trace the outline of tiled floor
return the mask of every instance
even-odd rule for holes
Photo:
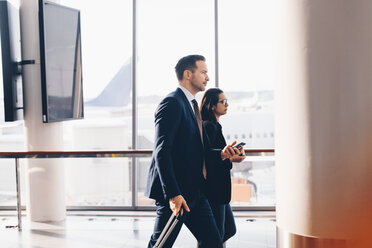
[[[3,248],[64,248],[68,247],[87,248],[121,248],[125,247],[129,248],[146,247],[153,228],[154,216],[146,214],[139,217],[136,213],[136,217],[119,215],[113,216],[97,216],[93,215],[75,216],[68,216],[66,220],[62,223],[28,223],[27,218],[23,217],[24,225],[24,229],[20,232],[16,229],[4,228],[8,225],[16,225],[16,216],[0,216],[0,247]],[[238,213],[240,214],[236,214],[237,234],[227,242],[227,248],[274,248],[276,240],[275,233],[275,219],[273,215],[268,215],[259,217],[255,215]],[[195,239],[186,227],[184,226],[173,248],[185,248],[196,247],[196,243]]]

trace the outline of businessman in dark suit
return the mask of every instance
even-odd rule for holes
[[[153,232],[148,247],[153,247],[172,213],[177,215],[179,211],[183,211],[181,207],[186,210],[183,221],[179,222],[163,247],[172,247],[183,223],[187,226],[198,241],[199,247],[206,248],[217,248],[222,247],[222,242],[208,202],[201,189],[207,175],[205,168],[205,160],[220,161],[241,153],[238,149],[232,147],[234,143],[227,146],[222,150],[214,150],[210,148],[208,139],[202,129],[200,112],[194,96],[197,92],[204,91],[209,80],[207,68],[204,57],[200,55],[190,55],[180,59],[175,68],[180,87],[162,100],[155,113],[155,142],[151,165],[149,171],[145,195],[156,200],[157,216]]]

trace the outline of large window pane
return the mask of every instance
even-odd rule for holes
[[[150,199],[144,195],[145,190],[146,188],[147,178],[147,174],[150,166],[151,160],[151,158],[139,158],[141,159],[137,159],[138,170],[136,171],[138,172],[137,177],[137,202],[138,206],[154,206],[155,201],[152,199]]]
[[[275,206],[275,170],[273,157],[270,158],[266,157],[248,157],[246,160],[238,164],[234,164],[234,167],[231,173],[232,179],[232,193],[231,206]]]
[[[66,206],[130,206],[132,201],[131,174],[131,159],[125,158],[76,158],[72,159],[64,159],[65,164]]]
[[[131,126],[132,121],[131,88],[132,22],[132,0],[87,1],[83,0],[62,0],[61,4],[81,10],[82,53],[83,73],[84,107],[85,115],[83,120],[64,122],[64,128],[65,150],[124,150],[132,147],[131,138],[132,133]],[[73,159],[70,164],[66,159],[66,186],[67,204],[82,206],[86,205],[113,206],[119,205],[124,206],[131,206],[130,191],[131,159],[96,159]]]
[[[14,159],[1,159],[0,172],[0,206],[3,205],[7,206],[14,205],[16,204],[15,185],[15,174],[14,163]]]
[[[154,137],[154,113],[157,106],[166,95],[176,89],[178,84],[174,69],[177,62],[181,57],[191,54],[200,54],[206,57],[211,80],[208,85],[214,87],[214,15],[214,1],[184,0],[161,0],[157,1],[149,0],[138,0],[138,79],[137,84],[138,106],[138,148],[152,149]],[[138,178],[147,178],[148,167],[150,163],[148,159],[142,159],[138,170]],[[141,201],[145,184],[145,180],[139,180],[138,191],[140,205],[148,205],[147,201]],[[199,95],[196,99],[201,99]]]
[[[15,159],[1,159],[0,162],[0,206],[16,206],[17,202],[16,189],[16,182],[15,163]],[[25,173],[25,160],[19,159],[20,169],[20,173],[21,195],[21,200],[23,206],[26,202],[26,198]]]
[[[275,27],[275,0],[256,1],[252,0],[219,0],[219,46],[220,64],[219,68],[220,82],[220,88],[224,91],[229,103],[228,113],[220,119],[224,134],[228,144],[234,140],[246,142],[245,148],[274,148],[274,88],[277,78],[276,54],[277,34]],[[263,161],[259,158],[254,158],[235,165],[232,171],[233,193],[233,205],[247,206],[251,205],[266,206],[275,205],[274,174],[274,161]]]
[[[17,206],[16,182],[15,163],[15,159],[6,159],[2,158],[0,161],[0,207],[3,206],[9,207],[10,206]],[[26,192],[26,179],[25,181],[26,173],[26,159],[19,159],[20,180],[21,192],[20,191],[21,197],[21,202],[22,206],[25,206],[27,197]]]

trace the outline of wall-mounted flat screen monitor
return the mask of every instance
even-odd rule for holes
[[[39,15],[40,37],[40,61],[41,69],[42,91],[43,122],[55,122],[83,118],[83,96],[82,73],[81,45],[80,22],[80,11],[78,10],[43,0],[39,0]]]
[[[14,121],[23,119],[23,96],[22,81],[20,67],[17,63],[21,61],[21,51],[20,26],[19,9],[7,1],[0,0],[0,44],[1,48],[0,50],[2,62],[0,77],[2,76],[3,86],[4,112],[4,121]]]

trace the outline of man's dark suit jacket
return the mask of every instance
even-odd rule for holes
[[[204,148],[200,135],[200,133],[195,115],[187,98],[181,89],[177,88],[175,92],[170,93],[159,105],[155,114],[155,142],[151,165],[149,171],[145,195],[150,198],[160,201],[168,200],[178,195],[182,195],[186,201],[192,200],[199,194],[203,180],[202,168],[204,159],[208,157],[209,159],[221,161],[220,150],[214,150],[210,148],[207,137],[204,132]]]

